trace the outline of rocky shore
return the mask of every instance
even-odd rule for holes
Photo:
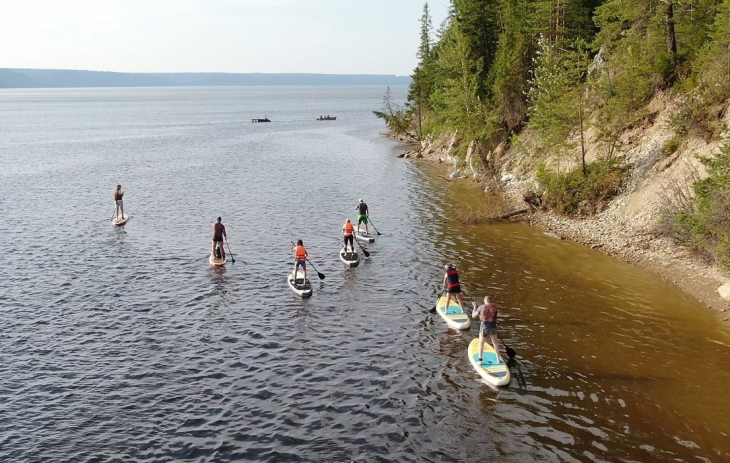
[[[717,310],[723,322],[730,322],[730,301],[721,298],[718,288],[728,282],[728,276],[706,260],[655,231],[654,223],[634,220],[622,212],[622,206],[626,205],[627,198],[619,197],[612,202],[606,210],[593,216],[583,218],[569,217],[552,212],[536,211],[522,214],[511,219],[523,221],[539,227],[559,239],[566,239],[582,244],[656,273],[664,280],[675,285],[710,308]],[[519,184],[513,184],[505,189],[505,198],[514,209],[524,207],[523,191]]]
[[[730,277],[707,260],[660,233],[658,225],[659,205],[657,199],[666,189],[666,185],[674,179],[684,178],[688,170],[697,169],[696,153],[708,155],[718,148],[716,143],[693,140],[686,143],[675,152],[668,155],[661,150],[661,146],[672,136],[666,129],[665,121],[672,109],[664,105],[656,117],[657,121],[653,126],[639,128],[625,135],[628,148],[626,158],[631,170],[626,186],[617,197],[582,216],[566,216],[532,207],[525,201],[525,194],[535,190],[534,166],[525,164],[519,156],[502,146],[485,157],[501,175],[492,175],[472,166],[473,148],[468,146],[466,160],[458,163],[452,155],[456,140],[455,136],[424,140],[420,147],[410,145],[399,157],[422,160],[449,166],[450,172],[448,180],[459,178],[469,179],[482,183],[486,192],[501,196],[505,201],[505,206],[495,213],[495,218],[526,222],[541,228],[558,239],[565,239],[580,243],[653,272],[717,312],[721,320],[730,324]],[[717,291],[722,287],[726,299]]]

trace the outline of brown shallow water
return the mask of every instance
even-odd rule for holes
[[[383,88],[220,88],[216,89],[106,89],[1,91],[0,107],[0,461],[504,461],[508,462],[555,461],[730,462],[730,334],[707,309],[650,273],[572,243],[556,240],[529,226],[508,224],[463,225],[454,219],[463,208],[482,208],[484,194],[471,182],[444,182],[442,168],[395,159],[399,147],[379,135],[382,128],[370,111],[379,107]],[[493,294],[501,308],[501,335],[519,353],[510,387],[496,391],[478,381],[464,353],[477,328],[457,334],[430,313],[444,261],[458,259],[467,298]],[[381,236],[369,249],[372,258],[349,270],[338,260],[339,231],[346,217],[353,218],[357,197],[366,198]],[[285,279],[290,269],[289,240],[302,237],[325,280],[314,280],[314,297],[303,301],[288,290]],[[207,266],[210,224],[218,214],[228,226],[236,263],[215,271]],[[125,205],[132,218],[124,232],[109,227],[111,189],[119,181],[126,187]],[[336,122],[313,121],[322,111],[339,116]],[[273,119],[271,124],[250,124],[248,119],[266,114]]]
[[[499,417],[504,434],[514,437],[503,449],[507,455],[518,441],[521,450],[546,460],[649,461],[730,461],[730,401],[727,394],[730,381],[730,338],[715,313],[650,273],[574,243],[557,240],[532,227],[519,224],[462,225],[454,219],[462,209],[480,210],[481,192],[468,182],[445,182],[439,179],[426,182],[441,192],[436,195],[454,213],[431,220],[433,228],[446,226],[459,231],[443,252],[462,257],[461,267],[469,296],[493,295],[501,303],[502,335],[519,354],[520,361],[512,368],[513,380],[510,390],[497,393],[498,404],[489,404],[493,396],[486,394],[479,399],[485,413]],[[422,166],[423,171],[444,174],[440,167]],[[520,406],[510,407],[504,402],[507,395]]]

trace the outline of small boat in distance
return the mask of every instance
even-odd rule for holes
[[[251,122],[271,122],[269,118],[266,116],[263,118],[253,118],[252,117]]]
[[[332,120],[336,120],[336,116],[322,115],[321,115],[316,119],[319,121],[325,121]]]

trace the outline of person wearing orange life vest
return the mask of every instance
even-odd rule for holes
[[[450,263],[445,266],[445,273],[443,281],[443,288],[447,290],[446,309],[447,311],[453,293],[455,295],[459,305],[463,312],[463,301],[462,299],[458,272],[454,264]]]
[[[306,261],[308,257],[308,254],[301,238],[297,242],[296,246],[292,245],[291,251],[295,253],[295,258],[294,277],[296,281],[298,267],[302,267],[304,274],[304,281],[306,284],[307,278],[307,274]]]
[[[350,246],[351,252],[354,252],[354,227],[348,218],[342,229],[344,238],[344,248],[346,253],[347,251],[348,241]]]
[[[496,305],[492,302],[490,296],[484,296],[484,304],[477,307],[472,300],[473,309],[472,318],[479,316],[481,322],[479,340],[479,362],[482,363],[483,359],[483,353],[484,345],[487,336],[490,336],[497,358],[499,364],[504,362],[499,353],[498,337],[497,332],[497,314],[498,310]]]

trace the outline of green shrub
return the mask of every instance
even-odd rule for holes
[[[586,174],[579,168],[566,172],[557,172],[546,169],[544,165],[539,166],[537,176],[538,180],[543,187],[542,200],[547,207],[565,214],[592,214],[601,205],[619,193],[621,184],[627,171],[615,162],[598,161],[586,165]]]
[[[663,151],[665,155],[670,155],[677,151],[678,147],[679,147],[680,141],[678,137],[674,136],[666,142],[664,144],[662,148],[662,152]]]
[[[720,153],[713,157],[700,157],[700,161],[707,167],[708,177],[694,182],[693,186],[694,194],[694,208],[677,214],[675,220],[675,235],[679,237],[682,242],[710,255],[720,266],[730,270],[730,139],[727,139],[721,149]]]

